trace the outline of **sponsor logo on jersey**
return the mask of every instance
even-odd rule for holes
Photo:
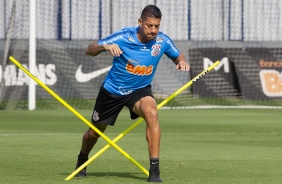
[[[129,61],[126,66],[126,70],[130,73],[136,75],[148,75],[152,74],[153,69],[153,65],[148,66],[142,65],[136,65],[136,66],[132,64]]]
[[[151,50],[145,46],[143,47],[141,47],[140,50],[143,51],[147,52]]]
[[[119,89],[120,94],[123,95],[127,95],[132,93],[133,91],[134,90],[126,89],[125,89],[120,86]]]
[[[139,61],[134,60],[130,59],[127,61],[136,65],[139,65]]]
[[[132,38],[134,37],[128,36],[129,41],[134,42],[136,41]]]
[[[155,57],[159,55],[161,50],[160,47],[162,46],[158,44],[156,44],[152,46],[152,48],[151,55]]]
[[[163,38],[162,37],[158,37],[154,40],[157,42],[163,42]]]

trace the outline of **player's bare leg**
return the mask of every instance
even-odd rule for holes
[[[140,116],[146,121],[146,137],[148,144],[148,148],[150,159],[150,163],[149,176],[148,181],[151,182],[163,182],[160,178],[159,163],[160,143],[161,133],[158,118],[157,106],[154,98],[147,96],[148,97],[144,97],[137,102],[133,107],[133,111]]]
[[[76,169],[86,162],[88,160],[88,156],[93,147],[96,143],[97,142],[100,135],[93,130],[94,129],[89,128],[84,134],[82,140],[82,146],[80,151],[75,169]],[[93,123],[94,126],[102,132],[103,132],[106,130],[107,126],[106,124],[98,123]],[[80,171],[76,176],[77,177],[84,177],[87,175],[86,172],[86,167]]]

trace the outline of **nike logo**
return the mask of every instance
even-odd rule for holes
[[[90,81],[90,80],[95,78],[107,72],[111,69],[112,66],[111,66],[98,70],[88,73],[83,73],[81,69],[82,67],[82,65],[80,65],[76,71],[75,76],[76,80],[81,83]]]

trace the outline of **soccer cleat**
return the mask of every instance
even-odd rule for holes
[[[86,167],[84,167],[81,171],[77,173],[75,177],[86,177],[87,175],[86,171]],[[77,161],[77,166],[76,164],[75,170],[79,168],[80,166],[84,164],[84,162]]]
[[[155,170],[151,170],[150,168],[149,173],[148,183],[149,182],[162,182],[162,180],[160,178],[160,172],[158,166]]]

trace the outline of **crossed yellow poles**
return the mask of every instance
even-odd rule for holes
[[[141,123],[144,119],[140,118],[133,124],[123,132],[117,136],[117,137],[112,140],[107,137],[107,136],[94,126],[86,119],[72,107],[54,92],[37,78],[32,74],[25,68],[14,58],[11,56],[8,58],[17,66],[22,70],[30,77],[35,81],[44,89],[51,95],[61,103],[82,121],[96,132],[109,143],[89,159],[82,165],[66,178],[65,179],[65,180],[69,180],[73,178],[74,176],[98,157],[109,148],[112,146],[116,149],[129,160],[134,164],[147,175],[150,173],[128,154],[115,143],[120,140],[123,137],[129,132]],[[190,86],[197,80],[201,77],[215,68],[221,62],[217,61],[215,63],[208,68],[203,71],[191,80],[176,91],[168,97],[157,106],[158,110],[171,100]]]

